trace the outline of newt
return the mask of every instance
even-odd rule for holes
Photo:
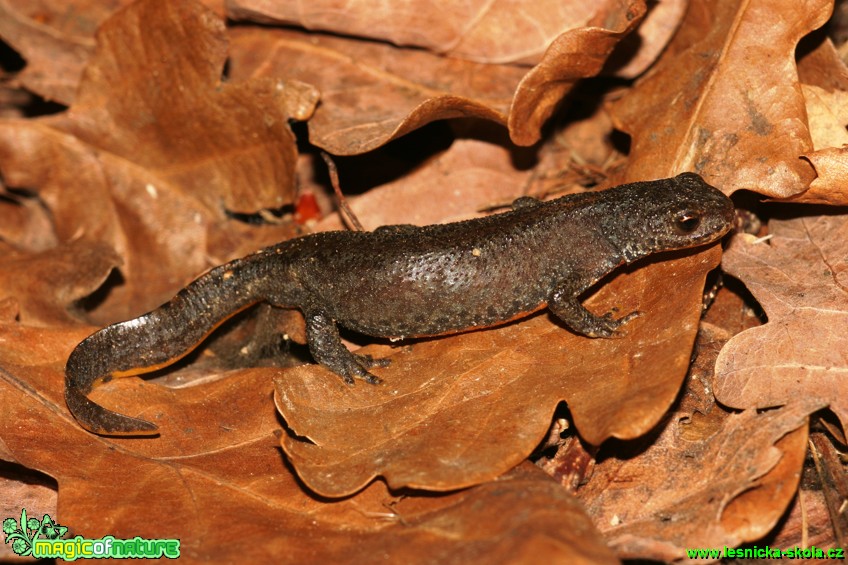
[[[381,380],[369,370],[389,363],[350,352],[341,342],[338,325],[374,337],[400,338],[442,335],[498,325],[546,308],[574,332],[590,337],[611,337],[639,311],[615,318],[612,312],[599,316],[586,309],[579,300],[584,292],[616,268],[651,254],[709,244],[721,238],[732,226],[735,208],[725,195],[692,172],[672,178],[621,185],[606,190],[565,196],[549,201],[520,197],[509,211],[471,220],[431,226],[385,226],[370,232],[335,231],[312,234],[282,242],[210,270],[181,290],[168,303],[139,317],[105,327],[82,341],[72,352],[66,364],[65,397],[69,410],[82,426],[92,432],[109,435],[149,435],[159,433],[152,422],[116,413],[91,401],[87,396],[94,387],[116,378],[148,372],[167,366],[187,354],[227,318],[257,302],[299,309],[305,317],[308,348],[314,360],[352,384],[356,378],[375,384]]]

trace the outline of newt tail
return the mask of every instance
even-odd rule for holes
[[[114,324],[100,330],[85,339],[73,350],[66,364],[65,399],[70,410],[81,425],[91,432],[108,435],[158,435],[158,427],[149,421],[116,413],[93,402],[87,396],[92,389],[115,378],[147,373],[172,364],[190,352],[224,321],[246,308],[267,298],[263,282],[268,280],[268,254],[274,248],[269,249],[218,267],[201,276],[178,293],[172,300],[153,311],[131,320]]]

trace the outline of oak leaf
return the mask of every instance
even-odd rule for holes
[[[101,319],[113,320],[138,314],[165,301],[179,287],[210,266],[259,247],[255,240],[239,240],[239,226],[228,218],[228,212],[255,212],[264,208],[277,208],[291,201],[294,191],[295,139],[287,124],[290,113],[309,114],[305,108],[316,100],[315,90],[304,84],[262,79],[237,85],[219,84],[227,47],[223,22],[196,3],[143,0],[117,13],[100,27],[96,52],[87,66],[75,104],[66,112],[40,119],[0,121],[0,169],[8,185],[33,189],[51,213],[59,242],[80,238],[111,246],[124,260],[122,271],[126,285],[116,287],[101,310]],[[264,232],[265,245],[281,238],[282,229]]]
[[[365,37],[387,41],[399,46],[416,46],[437,54],[484,63],[537,64],[552,40],[567,30],[585,25],[592,16],[615,2],[587,3],[561,2],[557,0],[528,1],[522,0],[469,1],[451,3],[405,0],[388,3],[371,0],[346,1],[322,0],[301,4],[260,0],[232,0],[227,8],[234,18],[263,22],[273,22],[342,35]]]
[[[728,406],[747,409],[771,407],[792,404],[798,398],[815,400],[822,406],[829,406],[839,419],[844,431],[848,422],[848,391],[844,390],[848,368],[848,335],[845,331],[848,321],[848,216],[833,214],[785,219],[772,219],[770,223],[771,238],[766,243],[745,235],[735,238],[723,258],[723,269],[744,282],[768,316],[768,323],[733,336],[716,361],[715,395],[718,400]]]
[[[84,68],[95,47],[94,33],[98,26],[119,8],[130,4],[132,0],[109,0],[93,2],[86,0],[67,0],[61,3],[39,2],[24,2],[12,0],[3,0],[0,4],[0,36],[26,59],[27,65],[16,78],[25,87],[47,99],[68,105],[72,103]]]
[[[492,65],[438,56],[427,52],[333,36],[325,36],[297,31],[246,27],[232,31],[231,76],[236,79],[263,76],[292,78],[315,84],[322,92],[322,102],[310,124],[310,141],[333,154],[349,155],[367,152],[434,120],[461,117],[477,117],[509,125],[511,138],[517,143],[527,145],[539,140],[541,127],[557,105],[578,79],[599,73],[616,43],[636,25],[644,13],[644,3],[638,0],[616,0],[599,12],[584,26],[565,32],[553,40],[541,62],[528,72],[524,66]]]
[[[321,500],[305,493],[280,456],[273,432],[279,425],[269,398],[272,391],[267,368],[242,371],[202,386],[169,389],[131,379],[116,383],[109,396],[112,402],[132,402],[162,425],[162,437],[153,441],[99,437],[81,430],[65,408],[62,393],[62,366],[69,350],[85,335],[85,330],[38,329],[0,323],[0,342],[11,346],[0,348],[0,397],[5,403],[0,415],[0,429],[16,431],[4,434],[0,454],[55,478],[59,488],[58,515],[79,535],[96,539],[108,534],[120,538],[180,538],[181,556],[191,562],[273,560],[285,563],[372,563],[375,554],[395,563],[512,563],[532,555],[553,562],[617,562],[573,497],[532,467],[477,488],[441,496],[400,496],[377,484],[362,495],[340,501]],[[515,512],[519,507],[533,512]]]
[[[671,562],[687,557],[685,550],[694,547],[731,547],[760,539],[774,527],[794,498],[806,452],[807,432],[807,414],[818,405],[814,402],[762,414],[750,411],[740,414],[731,414],[717,406],[710,388],[716,356],[731,334],[720,328],[705,323],[696,343],[697,355],[678,403],[653,433],[628,444],[612,444],[601,448],[591,474],[576,491],[607,539],[621,557]]]
[[[822,25],[830,14],[832,3],[827,0],[785,1],[756,0],[749,2],[723,0],[716,2],[692,2],[681,26],[668,47],[666,55],[646,77],[611,108],[617,127],[631,134],[632,142],[626,180],[650,178],[657,170],[696,171],[728,194],[740,189],[752,190],[774,197],[788,197],[806,190],[814,176],[813,168],[799,157],[810,152],[812,145],[794,59],[797,43],[803,36]]]
[[[686,548],[736,546],[746,541],[758,540],[772,529],[794,496],[804,458],[807,436],[807,416],[815,409],[815,403],[802,401],[777,411],[760,414],[753,410],[724,416],[719,427],[711,437],[690,441],[681,436],[676,414],[671,414],[670,425],[637,459],[610,458],[596,465],[594,478],[579,493],[608,541],[621,557],[671,561],[686,558]]]

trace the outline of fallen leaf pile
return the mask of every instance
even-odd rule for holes
[[[195,562],[376,563],[615,563],[622,559],[695,561],[687,550],[732,547],[846,547],[845,428],[848,416],[848,72],[833,41],[842,22],[831,0],[501,1],[496,2],[177,0],[41,3],[0,0],[0,399],[0,518],[48,514],[76,537],[179,538],[182,558]],[[501,210],[519,196],[549,197],[694,171],[735,199],[739,213],[735,231],[722,245],[656,255],[613,273],[583,297],[593,313],[642,311],[619,339],[590,339],[570,332],[544,311],[498,328],[395,343],[345,333],[348,346],[393,362],[375,371],[386,384],[348,386],[308,356],[299,314],[263,307],[242,312],[176,365],[148,376],[119,379],[92,392],[92,399],[122,413],[156,421],[162,434],[148,439],[97,436],[82,430],[64,405],[64,365],[72,349],[95,329],[154,309],[203,271],[272,243],[320,230],[345,229],[319,152],[333,154],[351,210],[365,227],[453,221]]]

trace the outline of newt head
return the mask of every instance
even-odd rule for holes
[[[732,228],[734,221],[734,207],[732,201],[719,190],[705,182],[698,174],[684,173],[673,178],[628,184],[610,190],[619,192],[616,197],[608,200],[608,209],[600,221],[608,240],[620,248],[626,261],[630,263],[651,253],[688,248],[708,244],[720,239]]]

